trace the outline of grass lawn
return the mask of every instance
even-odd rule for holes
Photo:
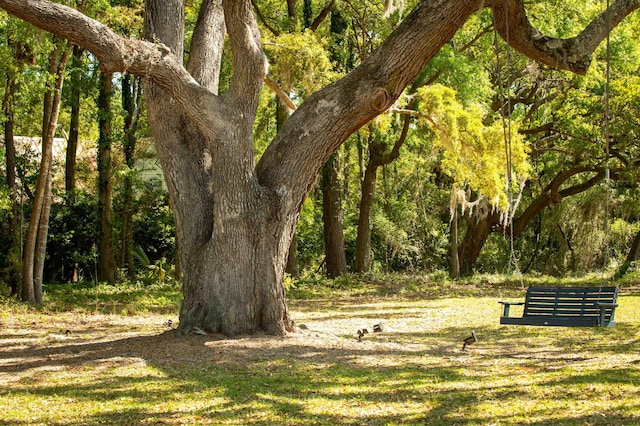
[[[640,290],[623,282],[615,329],[499,326],[500,300],[518,300],[529,283],[497,283],[483,276],[472,283],[452,283],[405,277],[369,282],[346,279],[327,285],[301,285],[291,290],[290,309],[299,331],[282,338],[261,336],[231,339],[213,335],[178,337],[165,322],[169,319],[176,323],[180,297],[178,289],[170,287],[49,286],[45,307],[34,309],[7,299],[0,299],[0,425],[272,424],[277,425],[515,425],[639,425],[640,417]],[[370,330],[381,320],[385,327],[383,333],[369,333],[359,342],[355,331],[366,327]],[[463,351],[462,341],[473,329],[480,340]]]

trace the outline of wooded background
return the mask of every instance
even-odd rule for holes
[[[612,31],[607,45],[600,46],[586,75],[576,75],[537,63],[508,48],[494,31],[494,19],[489,9],[475,13],[389,110],[353,134],[329,160],[303,206],[286,269],[292,277],[325,275],[333,278],[349,272],[388,271],[447,271],[455,275],[482,272],[515,272],[564,275],[601,271],[622,274],[635,266],[640,248],[638,173],[640,134],[640,17],[633,13]],[[0,11],[0,119],[3,129],[0,164],[0,280],[4,292],[18,293],[26,254],[31,251],[35,263],[43,262],[41,282],[62,282],[78,280],[152,282],[179,276],[174,224],[166,190],[159,179],[148,178],[148,170],[158,170],[139,77],[101,72],[95,56]],[[313,92],[353,70],[375,50],[413,6],[412,2],[327,1],[275,2],[258,0],[254,3],[270,68],[261,95],[255,130],[255,154],[258,159],[289,114]],[[604,1],[543,1],[527,6],[530,21],[541,31],[562,38],[573,36],[605,8]],[[144,8],[140,1],[94,1],[79,5],[83,12],[128,37],[141,38]],[[50,192],[43,193],[44,204],[35,211],[36,181],[51,168]],[[187,34],[195,25],[199,5],[186,2]],[[230,80],[231,58],[227,53],[222,64],[221,91]],[[35,213],[46,233],[31,236],[29,226]],[[39,137],[41,147],[20,137]]]

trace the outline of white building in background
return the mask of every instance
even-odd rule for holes
[[[162,169],[159,162],[155,145],[151,138],[142,138],[138,140],[137,145],[138,157],[135,162],[134,167],[138,173],[139,178],[143,181],[160,185],[165,190],[167,190]]]
[[[138,147],[137,151],[139,157],[136,161],[134,167],[138,173],[139,178],[143,181],[159,185],[166,190],[166,187],[162,170],[160,166],[155,147],[151,138],[143,138],[138,141]],[[24,156],[28,154],[34,155],[36,160],[39,161],[42,153],[41,137],[14,136],[17,156]],[[81,141],[78,145],[76,153],[78,163],[79,161],[89,165],[93,170],[97,170],[97,153],[96,142],[90,141]],[[54,174],[64,173],[64,165],[66,160],[67,140],[64,138],[54,138],[53,145]],[[0,134],[0,143],[4,146],[4,138]]]

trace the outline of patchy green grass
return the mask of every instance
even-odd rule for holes
[[[74,311],[78,312],[129,315],[155,313],[160,314],[177,312],[182,298],[180,288],[176,285],[171,283],[154,285],[128,284],[113,285],[103,284],[96,285],[92,282],[84,282],[81,283],[53,284],[45,286],[46,310],[58,312]]]
[[[281,425],[501,425],[524,424],[549,425],[640,425],[640,295],[631,282],[623,284],[616,329],[499,326],[500,299],[520,299],[530,281],[478,276],[474,282],[453,283],[421,277],[387,277],[356,281],[350,289],[349,281],[326,284],[299,283],[291,292],[290,312],[300,328],[297,333],[281,338],[262,336],[228,340],[214,335],[177,338],[164,322],[175,318],[180,298],[178,289],[169,287],[135,288],[61,286],[47,289],[48,303],[42,308],[32,308],[0,298],[0,425],[268,424]],[[367,334],[360,342],[355,331],[383,321],[385,332]],[[462,341],[474,329],[480,340],[463,352]]]

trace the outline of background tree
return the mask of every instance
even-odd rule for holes
[[[120,266],[127,268],[129,278],[133,278],[134,274],[133,255],[134,243],[133,239],[134,193],[134,181],[135,151],[137,138],[136,133],[138,128],[141,105],[141,84],[140,79],[129,75],[122,76],[122,105],[125,112],[124,125],[123,145],[125,164],[127,169],[124,176],[122,224],[120,262]]]
[[[102,72],[100,78],[100,93],[98,102],[99,128],[100,132],[97,155],[98,159],[98,215],[99,219],[98,240],[98,266],[97,277],[98,281],[115,282],[115,273],[116,265],[113,241],[112,216],[112,161],[111,157],[112,145],[112,134],[111,130],[112,124],[111,101],[113,93],[112,73]]]
[[[43,295],[42,291],[44,267],[51,201],[53,150],[53,142],[60,110],[62,85],[64,81],[64,71],[72,50],[68,42],[57,41],[49,57],[48,71],[54,80],[49,90],[45,93],[42,132],[42,155],[34,200],[24,245],[22,272],[22,300],[35,304],[41,304]]]
[[[85,70],[83,66],[83,49],[74,45],[71,62],[69,103],[71,104],[71,113],[66,155],[65,168],[65,192],[72,193],[76,187],[76,176],[75,178],[77,150],[80,132],[80,109],[82,90],[81,84]]]

